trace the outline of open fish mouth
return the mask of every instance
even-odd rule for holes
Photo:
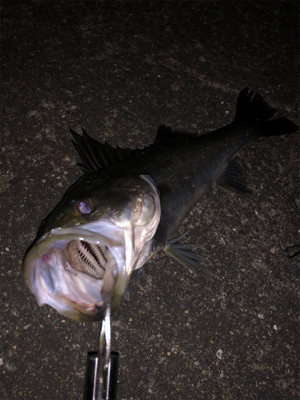
[[[24,275],[30,289],[35,296],[40,306],[47,304],[54,308],[63,315],[76,320],[85,321],[91,321],[101,319],[106,305],[106,297],[110,296],[112,300],[112,306],[116,308],[120,299],[124,293],[131,272],[130,267],[132,260],[131,242],[125,231],[116,228],[113,239],[88,230],[78,228],[76,229],[55,229],[43,237],[29,250],[24,262]],[[117,287],[119,295],[114,296]]]
[[[38,237],[26,254],[23,265],[23,270],[26,283],[40,306],[47,304],[56,309],[60,314],[79,321],[93,321],[101,318],[108,302],[111,303],[111,312],[115,311],[120,303],[133,270],[139,268],[147,259],[151,250],[152,240],[160,220],[161,213],[159,193],[151,177],[142,175],[128,175],[98,189],[94,195],[81,200],[76,199],[77,193],[67,193],[71,198],[56,209],[42,224]]]
[[[113,269],[115,277],[117,274],[117,263],[112,253],[108,247],[94,244],[81,240],[71,240],[66,247],[62,257],[65,259],[64,266],[72,272],[76,274],[76,271],[80,271],[87,274],[96,279],[103,279],[106,269]]]

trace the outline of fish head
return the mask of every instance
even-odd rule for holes
[[[147,175],[138,175],[132,174],[101,184],[87,175],[70,188],[56,208],[42,223],[36,239],[26,254],[23,264],[23,270],[26,283],[40,306],[47,304],[56,309],[61,314],[77,321],[94,321],[102,318],[109,297],[113,312],[117,309],[125,292],[127,284],[133,270],[139,268],[148,258],[151,247],[151,242],[159,223],[161,214],[159,193],[151,177]]]

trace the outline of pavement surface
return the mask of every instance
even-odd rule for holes
[[[263,95],[278,112],[296,122],[299,116],[299,3],[295,1],[75,1],[2,1],[1,124],[1,189],[0,296],[1,300],[0,361],[0,396],[1,400],[24,399],[82,399],[87,351],[97,349],[98,323],[77,323],[61,316],[48,306],[40,308],[24,283],[21,268],[24,254],[35,236],[41,220],[54,208],[66,190],[82,173],[76,165],[79,160],[71,143],[70,127],[80,133],[82,127],[95,138],[125,147],[142,147],[154,140],[157,128],[161,123],[183,131],[201,133],[223,126],[233,119],[238,92],[246,86]],[[139,285],[135,285],[113,318],[113,348],[120,352],[118,399],[126,400],[163,399],[238,399],[291,400],[300,398],[299,365],[299,256],[288,258],[285,247],[300,245],[299,133],[249,143],[235,157],[254,192],[254,199],[247,199],[215,190],[206,195],[185,220],[177,233],[189,231],[186,242],[203,244],[202,253],[211,261],[209,268],[218,276],[213,283],[206,283],[201,276],[190,272],[162,254],[146,265]]]

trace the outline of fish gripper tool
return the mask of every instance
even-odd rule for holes
[[[92,351],[88,352],[84,395],[83,400],[117,400],[117,386],[118,372],[119,356],[118,352],[111,350],[111,302],[109,298],[106,302],[107,306],[104,313],[104,317],[100,323],[100,329],[98,351]]]

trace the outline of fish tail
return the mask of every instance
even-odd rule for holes
[[[240,93],[237,100],[236,114],[234,119],[234,123],[247,123],[254,126],[259,133],[257,137],[268,136],[275,136],[279,135],[290,134],[299,130],[299,128],[296,124],[285,117],[281,117],[272,120],[268,120],[276,113],[277,110],[269,105],[260,94],[255,94],[253,97],[253,91],[249,91],[249,89],[245,87]]]

